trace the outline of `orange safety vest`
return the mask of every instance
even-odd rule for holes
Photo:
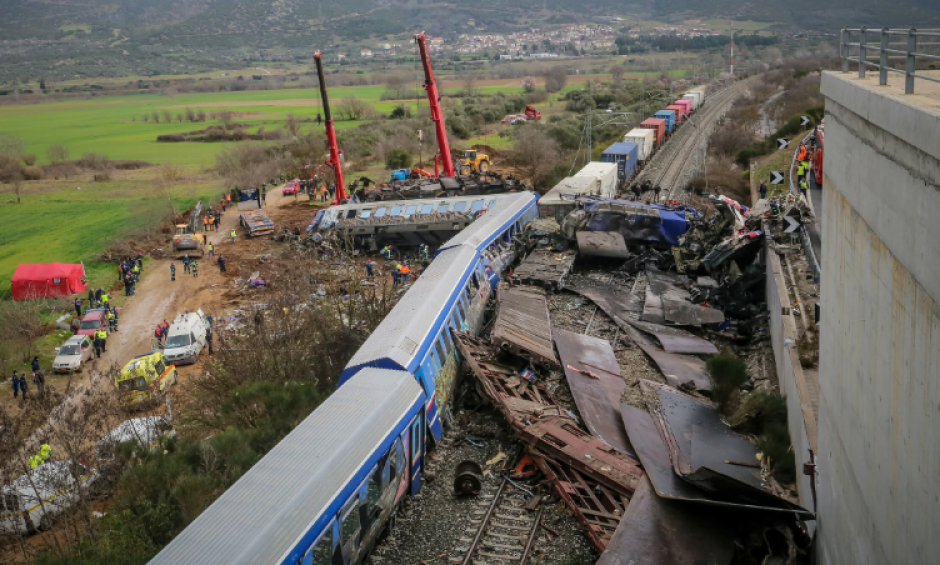
[[[209,221],[207,216],[204,216],[202,220],[205,226],[206,225],[207,225]]]
[[[410,267],[406,265],[401,267],[401,273],[404,274],[410,274]]]
[[[805,160],[807,156],[807,150],[805,146],[806,145],[800,145],[797,159],[801,161]]]

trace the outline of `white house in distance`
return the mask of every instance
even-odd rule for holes
[[[360,50],[360,57],[363,58],[368,58],[373,57],[373,53],[371,49],[367,48],[363,48],[361,49]]]

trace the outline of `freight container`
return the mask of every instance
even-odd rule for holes
[[[686,93],[688,94],[683,95],[683,99],[691,102],[691,108],[693,112],[697,110],[699,106],[699,98],[696,94],[690,93]]]
[[[610,198],[615,198],[617,193],[618,177],[616,164],[604,162],[590,162],[575,175],[575,177],[589,177],[595,179],[596,185],[593,194]]]
[[[654,131],[654,145],[657,146],[661,145],[665,139],[667,120],[662,118],[649,118],[642,122],[640,127],[643,129],[648,129]]]
[[[692,104],[690,100],[684,99],[679,99],[674,102],[675,106],[676,105],[682,106],[684,108],[683,112],[684,118],[688,118],[692,111]]]
[[[618,180],[622,183],[627,182],[631,177],[636,169],[638,161],[637,159],[638,147],[636,143],[616,142],[603,152],[602,157],[602,161],[612,163],[616,163],[618,167]]]
[[[685,113],[685,106],[673,104],[666,107],[666,110],[671,110],[675,112],[677,125],[685,119],[684,111]]]
[[[544,218],[553,217],[560,221],[575,208],[575,198],[580,195],[591,194],[596,194],[598,183],[596,179],[590,176],[577,176],[565,178],[538,200],[539,216]]]
[[[636,143],[638,146],[638,160],[643,163],[651,156],[654,146],[654,140],[655,134],[653,130],[639,128],[629,131],[624,137],[624,142],[631,143]]]
[[[706,97],[705,95],[705,91],[704,87],[700,87],[702,88],[697,88],[689,91],[687,94],[692,94],[698,96],[698,108],[704,107]]]
[[[673,110],[660,110],[654,114],[654,117],[666,120],[666,133],[670,134],[674,131],[676,123],[676,112]]]

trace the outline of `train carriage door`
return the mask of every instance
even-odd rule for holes
[[[410,452],[409,454],[411,478],[411,495],[414,496],[418,494],[421,486],[421,470],[423,462],[424,442],[424,429],[423,414],[419,413],[411,424],[410,437]]]

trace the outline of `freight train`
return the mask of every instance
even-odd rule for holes
[[[506,266],[515,258],[517,238],[527,223],[537,217],[537,196],[529,191],[502,196],[465,230],[443,244],[431,264],[355,354],[342,373],[339,388],[330,397],[149,562],[153,565],[260,565],[354,565],[363,562],[385,529],[390,527],[403,500],[420,492],[427,447],[442,436],[442,419],[447,420],[457,383],[459,358],[452,331],[480,332],[485,306]]]

